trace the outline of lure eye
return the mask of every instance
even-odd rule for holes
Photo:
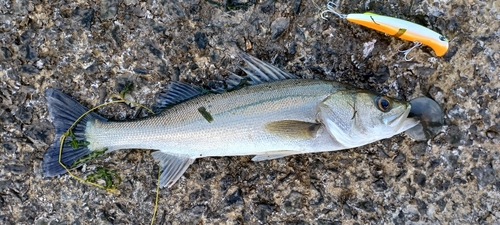
[[[391,110],[392,106],[390,101],[386,97],[380,96],[382,97],[378,97],[376,101],[378,109],[384,112]]]
[[[444,42],[447,42],[449,40],[443,36],[439,36],[439,39]]]

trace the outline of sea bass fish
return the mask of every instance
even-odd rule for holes
[[[215,156],[228,156],[255,155],[252,160],[257,161],[272,159],[298,154],[339,150],[353,148],[394,136],[415,126],[420,121],[408,117],[411,107],[410,103],[394,99],[333,81],[302,79],[246,54],[239,54],[248,66],[243,69],[247,75],[246,79],[234,74],[227,80],[228,88],[233,90],[220,93],[209,93],[196,86],[181,82],[170,82],[158,98],[157,105],[161,112],[148,117],[131,121],[109,121],[95,113],[87,114],[73,129],[71,138],[66,138],[60,160],[68,167],[81,159],[97,152],[110,152],[121,149],[150,149],[159,150],[152,153],[153,158],[159,162],[161,168],[160,185],[170,187],[177,181],[196,158]],[[59,139],[68,129],[87,109],[68,96],[54,89],[47,89],[46,96],[49,112],[56,130],[56,136],[53,143],[45,153],[43,163],[43,172],[45,177],[53,177],[67,172],[59,163],[60,145]],[[72,138],[84,144],[75,146],[70,143]],[[244,79],[248,80],[249,86],[238,86]]]

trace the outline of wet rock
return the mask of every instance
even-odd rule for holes
[[[121,46],[122,44],[121,37],[119,31],[120,33],[120,28],[119,26],[115,26],[112,30],[111,33],[112,37],[115,42],[117,46]]]
[[[420,172],[416,171],[413,176],[413,178],[414,182],[420,186],[421,187],[425,186],[426,184],[426,175]]]
[[[418,158],[425,155],[427,147],[427,144],[424,142],[420,142],[411,147],[411,151],[413,155],[414,156]]]
[[[200,177],[205,180],[208,180],[212,178],[216,175],[214,172],[210,171],[208,171],[200,173]],[[221,182],[222,184],[222,181]]]
[[[243,199],[241,195],[241,191],[242,190],[238,189],[231,194],[226,198],[226,204],[229,205],[239,205],[243,204]]]
[[[114,18],[116,16],[118,9],[118,0],[102,0],[100,4],[100,16],[101,20],[106,20]]]
[[[51,124],[47,121],[43,122],[35,122],[30,125],[24,126],[24,133],[29,140],[36,146],[40,148],[47,146],[52,141],[53,137],[53,128]]]
[[[17,149],[17,145],[11,142],[5,142],[1,144],[2,148],[8,153],[14,153]]]
[[[22,108],[17,108],[19,109],[15,112],[14,117],[22,123],[24,124],[28,124],[31,122],[32,116],[32,110],[26,108],[20,107]]]
[[[484,51],[485,48],[484,47],[479,44],[481,43],[476,43],[476,44],[472,49],[471,54],[474,56],[483,51]]]
[[[204,213],[206,210],[206,208],[207,207],[199,205],[201,206],[195,206],[187,211],[188,214],[190,218],[197,220],[197,219],[201,218],[201,217]]]
[[[260,9],[262,13],[271,15],[274,14],[274,0],[269,0],[260,5]]]
[[[273,210],[274,207],[273,207],[269,205],[263,204],[259,204],[257,207],[257,209],[255,215],[259,222],[266,224],[268,220],[267,218],[272,214]]]
[[[84,9],[77,7],[73,10],[72,15],[75,19],[80,21],[80,23],[83,28],[90,29],[91,25],[94,15],[94,9],[90,8]]]
[[[416,199],[417,206],[418,210],[421,214],[427,214],[428,206],[428,205],[425,201],[420,199]]]
[[[7,188],[8,188],[12,185],[12,181],[8,180],[0,180],[0,191],[5,192]]]
[[[211,198],[212,195],[211,195],[210,191],[205,188],[204,189],[192,191],[189,195],[189,199],[194,202],[197,201],[205,201]]]
[[[224,176],[220,181],[220,187],[222,191],[226,191],[231,186],[234,181],[232,176],[228,175]],[[202,173],[202,177],[206,177],[203,175]]]
[[[444,163],[447,164],[448,167],[455,168],[458,166],[458,162],[459,156],[458,154],[454,154],[453,152],[448,152],[442,155],[444,156],[441,158],[445,160]]]
[[[378,192],[382,192],[388,188],[386,182],[384,180],[380,179],[372,183],[372,188],[373,186],[374,191]]]
[[[435,74],[436,69],[428,67],[418,67],[416,70],[416,74],[419,76],[429,76],[433,74],[434,72]]]
[[[138,74],[147,74],[149,73],[147,69],[145,68],[136,67],[135,69],[134,67],[134,72]]]
[[[246,10],[252,5],[254,4],[248,0],[229,0],[225,1],[225,6],[227,10]]]
[[[442,160],[440,159],[433,159],[431,160],[430,160],[428,164],[429,164],[429,165],[427,169],[431,171],[433,170],[442,163]]]
[[[478,167],[472,168],[472,174],[476,177],[478,185],[481,187],[483,187],[487,185],[496,181],[493,168],[492,168],[491,164],[490,164],[483,167]]]
[[[31,45],[33,44],[30,43],[28,43],[24,45],[20,48],[21,53],[22,52],[24,52],[23,57],[24,55],[24,59],[29,60],[36,60],[38,57],[38,53],[36,48]]]
[[[17,174],[23,174],[26,170],[25,166],[24,165],[12,164],[7,164],[9,165],[4,165],[3,169],[5,172],[9,172]]]
[[[491,139],[494,139],[498,137],[499,135],[498,131],[491,129],[490,129],[486,131],[486,136]]]
[[[442,199],[439,199],[435,202],[438,207],[440,211],[443,211],[445,208],[447,204],[448,198],[449,200],[450,195],[445,195],[447,196],[440,198]]]
[[[288,50],[287,48],[288,53],[294,55],[297,51],[297,43],[295,42],[290,43],[288,46]]]
[[[300,9],[300,6],[302,2],[302,0],[294,0],[293,5],[293,10],[294,14],[298,14]]]
[[[395,158],[394,156],[393,162],[396,163],[401,163],[406,161],[406,157],[404,153],[400,152],[399,153]]]
[[[4,47],[0,47],[0,49],[2,53],[3,59],[7,59],[11,57],[12,57],[12,52],[8,49],[10,48]]]
[[[278,18],[271,23],[271,38],[273,39],[277,39],[280,35],[284,34],[283,33],[287,28],[290,22],[290,19],[288,18],[281,17],[279,18]]]
[[[432,183],[433,186],[435,186],[436,190],[443,191],[447,191],[451,184],[452,183],[448,180],[444,180],[440,178],[433,178]]]
[[[40,70],[34,66],[32,65],[23,65],[21,69],[23,70],[21,71],[29,75],[32,75],[40,73]]]
[[[406,220],[404,212],[401,210],[393,220],[392,222],[396,225],[402,225],[406,224]]]
[[[205,49],[208,43],[208,39],[205,33],[201,32],[196,32],[194,36],[196,45],[197,45],[198,49]]]
[[[460,145],[460,143],[463,139],[464,134],[460,130],[456,125],[451,125],[450,127],[449,125],[448,131],[445,138],[446,138],[446,141],[451,145],[456,147],[456,146]]]
[[[316,221],[319,223],[317,224],[322,225],[342,225],[342,222],[340,221],[336,221],[326,220],[320,219]]]
[[[468,182],[466,180],[459,178],[454,178],[453,180],[453,184],[454,183],[458,185],[465,184]]]
[[[407,212],[406,216],[408,219],[409,220],[413,222],[418,222],[420,219],[420,215],[416,213],[412,212],[408,213]]]
[[[149,43],[145,46],[147,46],[149,51],[154,55],[160,59],[163,57],[163,52],[158,48],[154,45],[150,43]]]
[[[344,217],[347,219],[351,219],[355,218],[357,214],[356,212],[353,208],[346,204],[343,204],[342,208],[343,210]]]
[[[374,206],[372,201],[362,201],[357,203],[357,208],[361,209],[366,212],[375,212],[375,206]]]
[[[284,206],[285,213],[289,214],[295,214],[299,211],[300,211],[303,206],[302,201],[302,194],[298,192],[292,191],[289,195],[284,198],[285,199],[284,203],[283,207]]]
[[[390,158],[390,156],[385,152],[383,148],[378,148],[378,156],[382,158]]]
[[[374,74],[374,80],[378,83],[383,83],[387,81],[389,79],[390,75],[390,71],[388,66],[384,65],[379,65],[375,73]]]

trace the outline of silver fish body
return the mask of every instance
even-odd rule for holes
[[[346,149],[342,145],[330,137],[323,128],[314,138],[292,138],[270,132],[265,128],[267,123],[275,121],[302,121],[314,124],[317,123],[318,105],[330,95],[339,90],[345,90],[346,86],[333,82],[314,80],[285,80],[252,86],[226,93],[205,95],[175,106],[157,115],[147,119],[128,122],[97,122],[89,124],[86,136],[91,145],[91,149],[100,149],[107,148],[111,151],[119,149],[135,148],[146,149],[159,149],[170,153],[187,155],[194,158],[206,156],[258,155],[274,151],[289,150],[303,153],[318,151]],[[207,121],[198,110],[202,106],[213,118],[212,122]]]
[[[197,88],[176,82],[170,84],[171,94],[167,91],[164,98],[170,98],[170,103],[181,101],[158,114],[142,119],[126,122],[108,121],[91,113],[75,133],[81,139],[90,144],[79,150],[81,155],[105,149],[109,152],[121,149],[156,149],[152,156],[159,161],[163,171],[160,180],[162,186],[172,186],[196,158],[211,156],[255,155],[254,161],[278,158],[295,154],[339,150],[361,146],[378,140],[391,137],[416,125],[418,121],[407,117],[411,107],[409,103],[393,99],[332,81],[296,79],[291,75],[257,59],[244,54],[243,58],[251,68],[245,70],[255,84],[231,91],[218,94],[206,94],[197,96]],[[52,90],[48,94],[49,110],[54,121],[61,117],[59,111],[58,102],[69,103]],[[44,161],[44,172],[48,177],[65,172],[55,169],[54,152],[50,153],[48,149]],[[76,150],[68,150],[65,164],[76,160]],[[270,82],[261,83],[262,79]]]

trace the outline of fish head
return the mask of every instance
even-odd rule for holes
[[[391,137],[413,127],[420,122],[413,118],[407,118],[411,108],[410,102],[401,101],[364,90],[341,90],[333,93],[319,104],[318,115],[318,119],[324,125],[331,136],[334,139],[347,148],[358,147],[372,142]]]

